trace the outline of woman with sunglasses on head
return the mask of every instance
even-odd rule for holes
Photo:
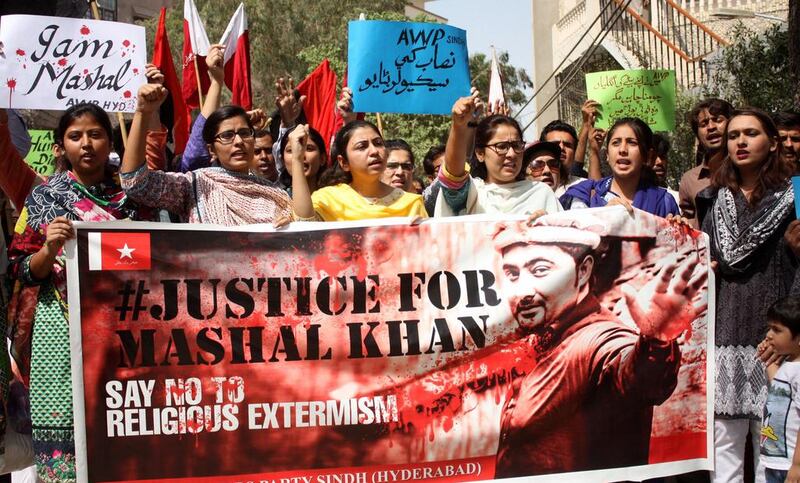
[[[527,174],[526,178],[532,181],[542,182],[550,187],[557,196],[563,195],[566,190],[566,187],[563,181],[569,177],[566,166],[560,161],[561,149],[558,143],[542,141],[532,143],[526,149],[523,156],[523,161],[527,168]]]
[[[427,213],[420,195],[406,192],[381,181],[387,162],[385,143],[377,127],[368,121],[356,120],[348,123],[336,134],[333,145],[332,154],[335,164],[322,181],[326,186],[311,193],[306,178],[302,175],[307,151],[302,148],[307,142],[309,128],[305,125],[300,125],[289,134],[289,143],[293,146],[290,168],[292,172],[292,196],[296,218],[305,221],[338,221],[396,217],[427,218]]]
[[[137,107],[128,140],[128,144],[120,171],[123,185],[128,196],[142,204],[165,209],[180,217],[181,221],[193,223],[208,223],[229,226],[259,223],[271,223],[282,224],[291,219],[291,201],[287,194],[268,180],[249,173],[254,161],[255,131],[245,110],[238,106],[224,106],[211,113],[203,127],[203,139],[212,158],[219,166],[203,168],[187,173],[168,173],[148,170],[144,164],[144,139],[143,118],[149,113],[157,110],[167,94],[163,87],[147,83],[139,89]]]
[[[477,90],[473,89],[471,96],[457,100],[452,111],[452,123],[445,153],[445,161],[441,167],[437,179],[441,186],[441,191],[436,200],[434,215],[439,216],[486,213],[509,214],[532,214],[541,210],[549,213],[561,211],[561,207],[552,190],[545,184],[525,179],[523,156],[525,144],[522,138],[522,131],[517,122],[508,116],[497,114],[486,117],[475,126],[474,138],[476,165],[471,175],[467,164],[473,133],[472,121],[482,105]]]
[[[565,209],[595,207],[605,206],[609,204],[621,204],[631,206],[661,217],[666,217],[671,214],[677,216],[680,212],[674,199],[666,190],[657,185],[649,162],[654,154],[652,143],[653,135],[649,126],[639,118],[623,118],[616,121],[608,131],[607,142],[608,159],[613,175],[599,180],[587,180],[568,188],[560,200]]]

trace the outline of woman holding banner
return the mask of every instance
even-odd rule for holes
[[[655,182],[655,175],[648,166],[648,161],[655,153],[652,145],[653,135],[649,126],[639,118],[620,118],[610,129],[607,138],[608,162],[614,175],[598,180],[587,180],[570,187],[560,199],[562,205],[565,209],[595,207],[600,207],[618,203],[632,206],[658,216],[678,215],[680,212],[676,202],[666,189],[659,187]]]
[[[308,143],[309,127],[301,124],[289,134],[289,143],[292,147],[291,169],[292,173],[292,195],[296,219],[307,221],[338,221],[396,217],[427,217],[421,195],[408,193],[383,183],[381,179],[387,163],[387,157],[383,139],[377,127],[366,121],[358,120],[347,123],[336,135],[332,152],[337,153],[330,181],[336,185],[323,187],[312,194],[303,171],[307,155],[305,147]]]
[[[225,106],[214,111],[205,122],[202,134],[208,150],[219,166],[203,168],[187,173],[169,173],[149,170],[144,164],[145,152],[143,121],[146,115],[157,110],[166,97],[166,89],[159,85],[146,84],[139,89],[137,106],[128,140],[128,144],[120,171],[123,185],[128,196],[142,204],[165,209],[179,216],[182,221],[193,223],[208,223],[229,226],[259,223],[285,223],[291,219],[291,200],[285,192],[266,179],[250,174],[254,156],[255,133],[248,113],[238,106]]]
[[[151,219],[150,210],[142,210],[126,196],[108,163],[112,147],[112,129],[108,114],[95,104],[79,104],[68,109],[59,122],[54,141],[62,152],[67,169],[52,176],[46,183],[34,188],[24,205],[9,252],[11,277],[17,281],[9,308],[9,331],[12,341],[12,352],[23,375],[29,378],[34,447],[38,476],[41,481],[75,481],[75,459],[69,339],[67,322],[65,261],[62,249],[66,240],[74,236],[72,221],[107,221],[119,219]]]
[[[550,213],[561,211],[561,206],[549,186],[543,183],[526,180],[523,159],[525,144],[522,138],[522,130],[516,121],[508,116],[496,114],[488,116],[477,124],[474,135],[476,164],[471,176],[466,162],[472,139],[472,119],[482,106],[477,90],[473,89],[471,96],[459,99],[452,108],[452,123],[445,153],[445,160],[438,174],[438,180],[443,186],[437,199],[434,212],[434,216],[449,216],[481,213],[514,214],[531,214],[540,210]]]
[[[796,227],[793,190],[789,179],[793,171],[791,163],[781,159],[777,128],[767,114],[757,109],[735,110],[728,122],[724,137],[727,144],[727,154],[712,178],[711,186],[697,195],[698,213],[703,231],[710,236],[711,257],[717,264],[717,285],[715,339],[716,378],[715,395],[715,466],[714,481],[740,481],[743,473],[746,437],[750,430],[757,463],[762,412],[767,394],[765,368],[757,357],[757,349],[767,329],[767,310],[777,299],[800,294],[797,244],[790,241],[790,231]],[[756,481],[764,481],[763,468],[757,468]]]

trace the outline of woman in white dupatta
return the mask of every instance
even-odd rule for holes
[[[441,187],[433,216],[448,216],[485,213],[492,214],[531,214],[541,210],[548,213],[561,211],[561,207],[552,190],[544,183],[526,180],[523,159],[525,144],[522,138],[522,131],[518,123],[508,116],[496,114],[487,117],[475,125],[473,119],[482,106],[477,90],[473,89],[471,96],[458,99],[452,110],[452,122],[445,153],[445,161],[439,171],[437,180]],[[472,174],[466,162],[473,139],[473,128],[476,164]]]

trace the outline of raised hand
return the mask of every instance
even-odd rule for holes
[[[268,125],[270,120],[262,109],[258,108],[247,112],[248,117],[254,129],[259,130],[263,130]]]
[[[591,128],[589,138],[589,142],[592,149],[599,152],[600,148],[602,145],[606,135],[606,130],[599,128]]]
[[[589,99],[584,102],[581,109],[583,124],[586,126],[594,126],[594,125],[599,113],[600,104],[593,100]]]
[[[343,87],[341,93],[340,99],[337,103],[336,108],[337,113],[343,119],[345,124],[356,119],[356,114],[353,110],[352,91],[349,87]]]
[[[632,318],[643,334],[666,342],[674,340],[684,331],[689,328],[692,322],[707,310],[707,300],[699,293],[707,278],[707,267],[691,252],[692,248],[689,246],[676,253],[669,255],[654,278],[638,291],[628,284],[622,286],[622,291]]]
[[[302,95],[299,99],[295,99],[294,92],[294,84],[293,80],[290,76],[287,80],[281,78],[275,83],[276,91],[275,103],[281,117],[281,122],[283,127],[293,127],[302,111],[303,105],[307,97]]]
[[[146,64],[146,70],[145,75],[147,79],[148,83],[155,84],[163,85],[165,78],[159,69],[153,64]]]
[[[473,87],[470,96],[459,98],[454,105],[452,109],[452,114],[453,124],[457,126],[465,126],[479,114],[483,106],[483,103],[479,96],[479,91]]]
[[[159,84],[143,84],[139,89],[137,97],[137,106],[136,110],[143,113],[152,113],[157,111],[167,96],[167,89]]]
[[[206,63],[211,80],[219,84],[224,84],[224,56],[225,46],[221,44],[215,44],[210,46],[206,59]]]
[[[295,127],[295,128],[288,136],[288,142],[292,152],[291,159],[292,166],[291,169],[292,176],[303,176],[306,147],[309,135],[308,125],[302,125],[302,124]]]

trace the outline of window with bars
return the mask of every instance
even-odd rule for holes
[[[97,5],[101,20],[112,21],[117,21],[117,0],[96,0]],[[86,18],[94,18],[90,7],[87,11]]]

